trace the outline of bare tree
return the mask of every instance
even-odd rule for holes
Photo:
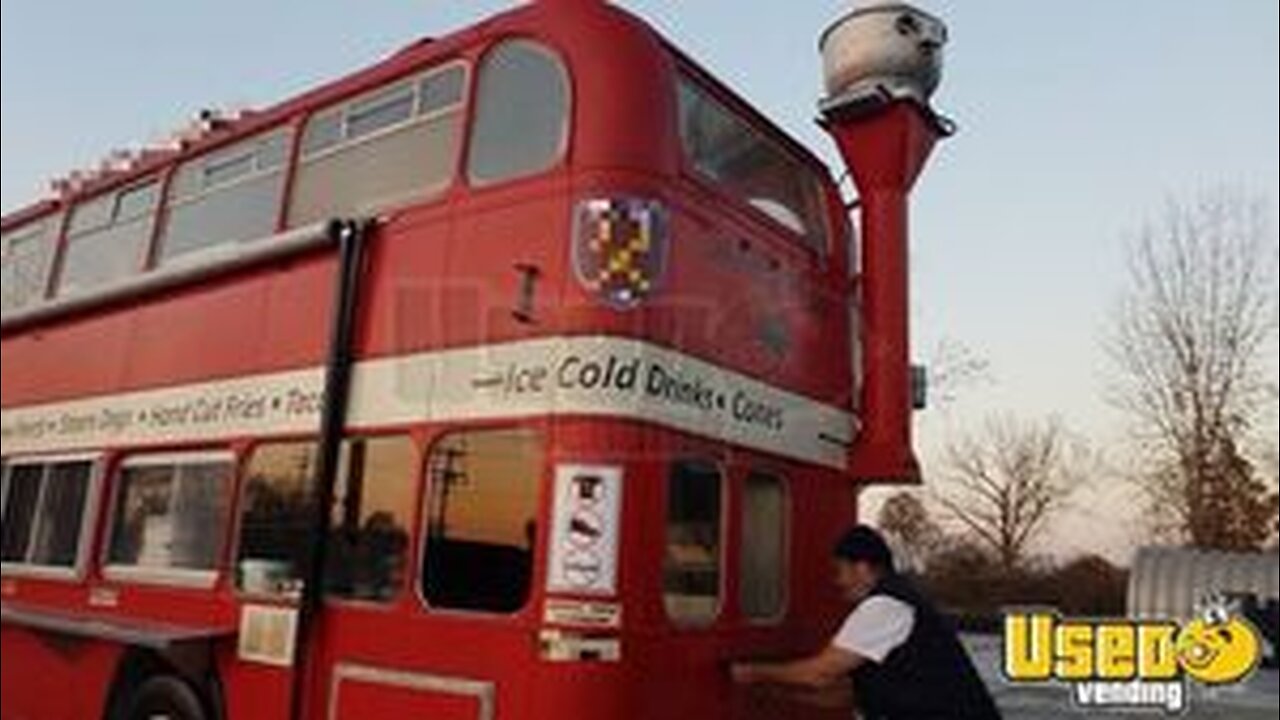
[[[1277,413],[1280,406],[1280,394],[1274,381],[1268,390],[1271,404],[1270,413],[1272,424],[1270,431],[1266,431],[1267,439],[1269,446],[1264,452],[1266,453],[1265,464],[1270,474],[1273,485],[1280,485],[1280,447],[1276,432]]]
[[[953,517],[969,530],[977,541],[994,555],[1002,570],[1008,573],[1020,567],[1027,558],[1030,545],[1047,527],[1054,515],[1063,508],[1068,498],[1084,481],[1082,445],[1070,439],[1058,421],[1027,422],[1010,417],[988,419],[983,431],[952,441],[947,447],[942,470],[944,490],[938,492],[939,501]]]
[[[929,560],[942,544],[944,538],[941,529],[932,519],[924,503],[918,495],[904,490],[888,498],[879,511],[877,524],[897,553],[905,568],[922,572]]]
[[[930,356],[928,369],[929,391],[933,404],[944,407],[954,404],[964,390],[992,382],[993,376],[990,362],[963,343],[945,338],[938,342]]]
[[[1275,488],[1280,487],[1280,444],[1280,440],[1277,436],[1277,414],[1280,409],[1280,393],[1277,388],[1277,384],[1273,382],[1270,387],[1269,392],[1271,406],[1269,411],[1272,424],[1269,430],[1264,431],[1266,438],[1263,465],[1269,477],[1271,487]],[[1271,545],[1272,549],[1280,547],[1280,511],[1276,511],[1271,520],[1272,526]]]
[[[1268,400],[1268,358],[1277,329],[1276,260],[1265,203],[1234,190],[1222,189],[1204,194],[1191,203],[1170,202],[1160,223],[1146,226],[1132,245],[1128,288],[1108,347],[1119,373],[1112,401],[1133,420],[1140,448],[1141,468],[1132,474],[1151,501],[1152,516],[1164,519],[1181,537],[1199,547],[1238,549],[1255,547],[1265,541],[1275,520],[1276,498],[1242,454]]]

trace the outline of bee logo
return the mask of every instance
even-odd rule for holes
[[[1186,624],[1179,633],[1176,643],[1176,653],[1180,664],[1188,676],[1206,685],[1220,685],[1240,682],[1255,670],[1261,659],[1261,644],[1257,630],[1229,608],[1223,600],[1216,598],[1210,600],[1200,617]]]

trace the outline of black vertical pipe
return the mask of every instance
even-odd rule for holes
[[[298,619],[291,678],[290,715],[291,720],[303,720],[311,668],[309,657],[315,634],[316,616],[324,597],[324,579],[329,539],[330,512],[333,504],[349,400],[361,281],[364,272],[367,238],[374,224],[367,221],[342,220],[330,223],[329,236],[338,246],[339,254],[321,420],[319,454],[314,484],[315,502],[309,549],[302,575],[304,580],[298,611]]]

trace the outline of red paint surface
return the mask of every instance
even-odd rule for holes
[[[861,289],[865,375],[863,402],[859,411],[864,424],[863,435],[850,456],[853,476],[873,481],[918,481],[920,473],[912,443],[912,400],[910,362],[908,240],[908,196],[938,137],[935,126],[914,103],[900,101],[870,116],[833,122],[829,128],[850,168],[860,194],[862,219],[862,256]]]
[[[374,684],[358,680],[345,680],[340,683],[334,714],[335,720],[365,720],[370,718],[420,717],[435,720],[473,720],[478,717],[481,709],[480,702],[473,697],[390,685]]]
[[[631,15],[599,3],[562,1],[521,8],[433,43],[416,45],[377,66],[259,114],[181,157],[278,125],[301,123],[311,110],[450,58],[478,60],[495,41],[514,35],[537,38],[561,53],[572,75],[574,132],[564,164],[543,175],[479,190],[457,183],[445,196],[391,216],[374,239],[360,318],[360,359],[558,334],[606,334],[644,338],[836,406],[852,407],[845,217],[831,177],[810,154],[801,155],[827,176],[832,243],[825,261],[804,250],[756,211],[739,206],[692,174],[682,158],[675,126],[674,83],[678,67],[706,81],[705,75]],[[841,603],[828,582],[828,548],[856,515],[855,486],[848,475],[623,420],[563,418],[534,422],[548,442],[547,481],[556,462],[621,464],[626,478],[620,564],[623,663],[554,665],[538,659],[546,547],[537,550],[533,596],[525,610],[506,618],[442,612],[424,607],[416,591],[419,543],[412,543],[411,572],[397,601],[387,606],[329,605],[320,620],[311,661],[308,718],[326,718],[333,666],[339,662],[495,683],[499,720],[586,718],[783,720],[814,717],[812,711],[778,697],[761,703],[730,687],[724,668],[735,657],[800,653],[820,646],[840,619]],[[323,362],[335,259],[318,255],[3,335],[0,381],[5,408],[319,365]],[[672,209],[672,250],[662,288],[640,312],[614,313],[586,294],[568,269],[571,208],[582,197],[628,194],[660,198]],[[713,625],[695,629],[675,627],[664,615],[662,592],[667,469],[671,459],[693,455],[716,459],[725,468],[730,510],[726,514],[723,611]],[[100,716],[123,648],[93,641],[63,646],[43,634],[5,625],[0,641],[0,719],[80,719]],[[870,240],[865,282],[874,323],[866,328],[883,384],[868,389],[865,447],[855,448],[856,478],[898,473],[910,465],[910,448],[897,377],[905,391],[906,251],[899,243],[883,249]],[[244,601],[230,586],[234,547],[224,548],[217,588],[208,592],[109,583],[98,569],[110,510],[105,502],[95,525],[94,562],[82,583],[5,577],[6,599],[65,613],[96,613],[119,620],[235,623]],[[758,467],[787,477],[792,510],[787,615],[773,625],[756,625],[745,620],[737,603],[740,485]],[[890,120],[841,138],[858,156],[869,233],[904,236],[907,167],[895,179],[893,153],[918,147],[907,121]],[[289,670],[240,662],[230,637],[210,647],[228,717],[238,720],[279,720],[288,706]],[[470,717],[466,702],[360,685],[342,689],[339,717]],[[517,264],[540,267],[533,323],[519,323],[511,314],[518,286]],[[766,323],[785,327],[788,346],[783,354],[763,343],[758,329]],[[409,427],[421,454],[450,426]],[[778,132],[732,93],[716,85],[719,98],[755,118],[763,132]],[[105,590],[119,593],[114,608],[90,608],[90,595]],[[128,448],[109,448],[106,498],[114,488],[114,464]],[[59,208],[43,206],[4,220],[3,228]],[[550,496],[544,488],[539,528],[549,527]],[[137,173],[152,173],[181,158],[167,155]],[[256,438],[242,438],[229,446],[242,457]],[[122,177],[100,182],[94,192],[130,181]]]

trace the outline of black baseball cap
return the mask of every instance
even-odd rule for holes
[[[845,532],[836,544],[833,551],[837,558],[851,562],[867,562],[877,567],[892,571],[894,566],[892,552],[881,534],[869,526],[857,525]]]

